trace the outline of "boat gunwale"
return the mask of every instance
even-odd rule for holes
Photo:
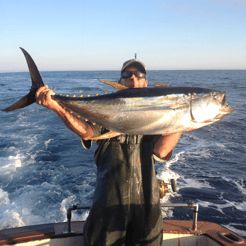
[[[39,240],[61,238],[65,238],[77,236],[83,236],[83,231],[84,221],[72,221],[71,227],[74,231],[76,227],[76,233],[63,234],[63,232],[67,230],[67,223],[65,222],[45,224],[6,229],[0,230],[0,245],[11,245]],[[227,246],[232,245],[246,245],[246,239],[240,236],[226,228],[222,226],[212,222],[198,221],[198,226],[199,230],[195,231],[189,230],[192,226],[192,221],[170,220],[163,220],[163,234],[179,234],[180,236],[185,234],[189,235],[200,236],[206,236],[208,237],[218,244]],[[230,242],[222,237],[221,238],[220,233],[231,233],[243,241],[240,243]]]

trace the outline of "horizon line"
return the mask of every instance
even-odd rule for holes
[[[205,69],[201,68],[197,69],[195,68],[191,68],[193,69],[147,69],[147,73],[149,71],[208,71],[215,70],[213,71],[228,70],[235,70],[237,71],[246,70],[246,68],[203,68]],[[41,72],[77,72],[84,72],[91,71],[89,72],[98,71],[116,71],[120,72],[120,70],[112,69],[113,70],[103,69],[92,69],[82,70],[78,70],[74,69],[76,70],[38,70]],[[17,72],[29,72],[28,68],[27,70],[0,70],[0,73]]]

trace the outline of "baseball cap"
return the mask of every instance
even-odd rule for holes
[[[131,66],[133,66],[137,68],[138,70],[139,68],[139,71],[145,74],[147,74],[146,68],[144,64],[140,61],[136,59],[132,59],[130,60],[129,60],[123,63],[122,69],[121,70],[121,74],[124,70],[125,72],[125,69]]]

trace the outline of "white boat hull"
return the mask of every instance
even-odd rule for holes
[[[63,232],[68,230],[67,223],[61,223],[47,224],[23,227],[1,230],[0,233],[0,245],[33,246],[68,246],[83,245],[83,231],[84,221],[71,222],[71,227],[74,232],[69,234]],[[233,245],[246,245],[246,239],[232,232],[228,229],[215,223],[199,221],[198,224],[198,231],[193,231],[189,229],[192,227],[192,221],[171,220],[163,220],[163,245],[177,245],[181,246],[190,245],[202,246]]]

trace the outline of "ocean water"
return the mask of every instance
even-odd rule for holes
[[[96,143],[89,151],[82,148],[79,137],[65,127],[59,117],[51,111],[36,104],[23,109],[8,113],[0,111],[0,229],[45,223],[66,221],[66,207],[72,205],[91,205],[96,179],[96,166],[93,159]],[[174,86],[194,86],[215,89],[227,92],[227,102],[236,111],[219,122],[195,131],[184,133],[174,151],[173,158],[167,163],[156,163],[157,177],[162,179],[166,182],[173,178],[177,181],[178,193],[170,193],[160,202],[164,203],[199,202],[199,220],[216,222],[245,237],[246,237],[246,141],[245,135],[246,123],[246,70],[202,70],[200,71],[148,71],[148,78],[150,88],[156,82],[170,84]],[[99,82],[98,79],[117,81],[120,71],[65,71],[63,72],[41,72],[44,82],[58,94],[81,95],[90,95],[114,92],[114,88]],[[31,85],[30,77],[28,72],[18,72],[14,73],[0,73],[0,110],[8,107],[28,93]],[[175,209],[163,209],[163,217],[170,219],[177,219],[192,220],[192,210],[188,209],[177,208]],[[84,220],[88,215],[88,210],[74,212],[72,220]]]

